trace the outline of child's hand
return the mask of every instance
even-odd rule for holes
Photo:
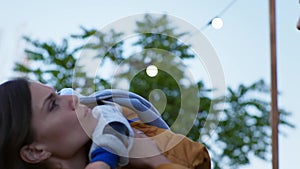
[[[98,162],[94,162],[89,164],[84,168],[87,169],[111,169],[110,166],[103,162],[99,161],[96,161]]]

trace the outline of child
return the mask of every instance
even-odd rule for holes
[[[200,143],[194,142],[184,136],[172,133],[166,124],[160,117],[153,105],[149,102],[136,94],[129,92],[117,90],[104,90],[96,93],[91,97],[84,97],[77,94],[81,103],[94,107],[92,111],[93,114],[98,120],[97,126],[93,133],[93,140],[94,142],[90,151],[90,155],[91,163],[87,166],[90,168],[96,168],[99,161],[103,162],[109,165],[110,169],[114,169],[118,165],[125,169],[133,169],[133,166],[124,166],[128,163],[128,158],[150,157],[158,155],[150,150],[145,150],[146,146],[141,150],[129,155],[133,141],[133,132],[132,128],[137,129],[155,141],[160,150],[167,158],[168,163],[163,164],[158,166],[158,168],[165,169],[172,168],[185,169],[189,168],[202,169],[210,169],[210,157],[204,145]],[[60,92],[63,94],[70,93],[72,89],[65,89]],[[139,121],[132,122],[138,117]],[[131,128],[127,120],[131,121]]]

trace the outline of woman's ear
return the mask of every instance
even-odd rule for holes
[[[31,145],[26,145],[21,148],[20,151],[20,155],[22,159],[26,162],[34,164],[39,163],[47,159],[51,156],[51,153],[47,151],[42,148],[41,149],[38,145],[30,144]]]

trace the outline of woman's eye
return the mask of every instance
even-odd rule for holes
[[[52,111],[59,105],[56,103],[56,99],[53,99],[50,104],[50,106],[49,110]]]

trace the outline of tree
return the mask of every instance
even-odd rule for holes
[[[63,39],[62,43],[63,44],[59,45],[53,42],[41,42],[32,40],[28,37],[23,37],[29,44],[33,46],[33,49],[25,49],[26,57],[25,62],[21,63],[16,63],[14,70],[31,78],[34,80],[37,80],[43,83],[46,83],[56,88],[56,89],[60,89],[66,87],[71,87],[73,74],[73,71],[76,65],[76,60],[75,55],[78,50],[69,50],[69,44],[67,39]],[[86,73],[80,69],[82,68],[78,66],[78,70],[77,75],[82,78],[84,83],[90,83],[92,79],[86,77]],[[75,83],[76,86],[80,84]]]
[[[213,161],[216,165],[215,168],[224,168],[220,165],[225,163],[232,168],[236,168],[240,165],[248,164],[250,161],[249,155],[254,155],[260,159],[267,160],[270,156],[271,131],[270,128],[270,117],[271,107],[265,96],[269,96],[269,88],[262,79],[248,86],[241,85],[235,90],[229,87],[228,90],[229,94],[227,96],[228,101],[227,106],[224,110],[224,114],[220,122],[216,132],[218,133],[214,143],[218,145],[226,145],[218,147],[220,153],[214,157]],[[293,125],[287,122],[285,118],[291,114],[283,109],[279,109],[280,119],[280,125],[285,125],[290,127],[294,127]]]
[[[150,100],[161,112],[163,117],[175,132],[181,132],[196,141],[204,141],[211,154],[215,169],[228,167],[235,168],[250,163],[249,155],[252,154],[261,159],[268,160],[267,156],[270,152],[270,130],[269,115],[270,109],[269,102],[264,97],[269,94],[269,88],[262,79],[249,86],[241,85],[235,90],[229,87],[224,109],[218,109],[218,104],[224,104],[224,100],[219,98],[210,98],[209,94],[214,90],[206,87],[203,81],[198,81],[196,85],[189,82],[186,72],[187,67],[179,60],[187,60],[195,57],[191,50],[191,45],[182,43],[179,39],[189,33],[176,33],[176,29],[168,19],[166,15],[156,18],[147,14],[142,21],[136,21],[136,30],[137,36],[134,43],[129,44],[133,47],[139,48],[140,52],[125,56],[123,52],[124,46],[122,39],[123,34],[115,31],[101,32],[95,29],[89,29],[82,28],[83,33],[70,36],[70,40],[64,39],[62,45],[58,45],[53,42],[45,43],[24,38],[34,48],[25,50],[28,64],[20,63],[16,64],[15,70],[23,73],[30,77],[50,84],[58,88],[69,87],[73,82],[73,88],[83,89],[82,93],[87,94],[93,91],[125,84],[129,86],[129,90],[133,91]],[[102,58],[100,68],[109,63],[116,68],[113,80],[97,76],[92,77],[84,70],[82,65],[75,63],[84,50],[93,51],[92,58]],[[293,127],[286,119],[291,114],[285,110],[280,109],[281,125]],[[150,65],[158,66],[158,74],[152,78],[147,75],[146,68]],[[68,41],[83,41],[87,39],[94,39],[85,44],[69,49]],[[207,118],[218,123],[212,123],[205,127]],[[211,127],[216,128],[213,134],[209,131]],[[182,106],[182,102],[192,100]],[[189,126],[185,124],[192,121]],[[205,142],[209,138],[211,142]],[[74,68],[76,80],[74,78]]]
[[[62,40],[62,44],[60,45],[53,42],[41,42],[37,40],[33,40],[28,37],[24,37],[24,39],[30,46],[30,48],[25,50],[26,57],[24,63],[16,63],[14,70],[33,79],[52,86],[57,89],[61,89],[67,87],[72,87],[85,94],[89,94],[95,90],[93,83],[100,84],[104,87],[108,87],[109,85],[107,81],[100,78],[87,76],[88,75],[84,69],[84,65],[77,64],[80,54],[84,50],[97,50],[97,54],[93,57],[98,57],[104,55],[109,59],[113,61],[120,61],[122,58],[122,51],[119,45],[111,46],[111,44],[115,44],[121,34],[115,33],[112,29],[108,34],[104,34],[94,29],[88,30],[83,27],[80,28],[84,31],[82,35],[72,35],[69,37],[73,40],[80,39],[81,41],[93,35],[93,41],[84,45],[80,45],[72,48],[69,46],[69,42],[67,38]]]

